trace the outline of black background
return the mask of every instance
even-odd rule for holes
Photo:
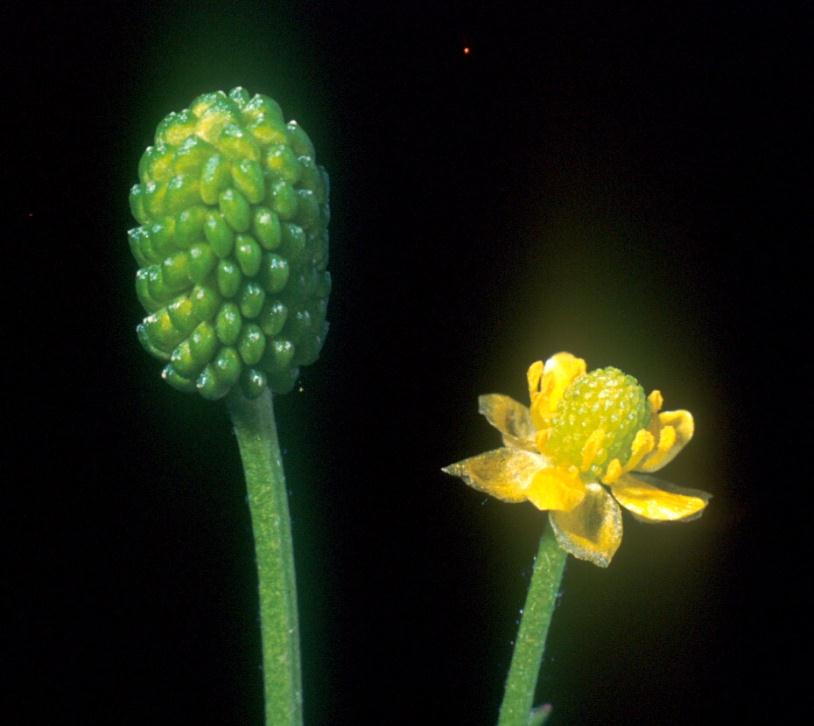
[[[803,71],[805,16],[794,4],[676,4],[670,9],[613,4],[416,3],[403,6],[305,2],[70,4],[39,2],[7,10],[6,30],[4,266],[7,459],[2,629],[10,699],[2,715],[8,724],[260,724],[262,701],[251,534],[236,448],[224,408],[169,389],[133,334],[140,317],[125,232],[133,224],[126,202],[140,156],[161,117],[205,91],[242,86],[271,95],[308,131],[332,180],[331,332],[320,359],[276,405],[290,489],[299,582],[307,723],[318,724],[494,723],[533,554],[546,517],[530,507],[493,501],[440,474],[440,466],[498,445],[498,437],[476,413],[476,395],[497,390],[523,400],[526,365],[564,348],[585,357],[591,367],[615,364],[696,415],[696,439],[664,476],[716,495],[703,518],[689,525],[649,527],[627,519],[623,544],[609,570],[570,559],[537,694],[555,704],[551,724],[693,723],[718,716],[779,722],[799,697],[802,678],[788,658],[807,649],[795,616],[809,584],[805,521],[809,453],[797,445],[794,413],[807,396],[801,344],[809,337],[800,249],[811,233],[800,217],[810,82]]]

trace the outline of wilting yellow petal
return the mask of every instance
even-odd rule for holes
[[[521,502],[526,500],[528,490],[536,473],[548,465],[548,460],[538,454],[515,448],[500,448],[450,465],[441,469],[446,473],[460,478],[471,487],[507,502]]]
[[[586,496],[586,486],[581,479],[576,467],[551,467],[540,470],[536,473],[530,486],[526,493],[526,498],[540,510],[555,510],[570,511],[580,504]]]
[[[488,394],[479,396],[479,413],[485,416],[489,423],[500,431],[503,435],[503,441],[505,445],[531,450],[535,449],[534,440],[535,432],[530,418],[529,409],[508,396],[497,394]]]
[[[624,475],[611,486],[612,494],[620,504],[631,512],[639,519],[650,522],[671,521],[690,521],[698,517],[707,505],[711,495],[704,491],[680,487],[648,477],[648,481],[629,475]]]
[[[586,486],[586,495],[582,503],[571,511],[550,511],[549,520],[560,546],[575,557],[591,562],[599,567],[607,567],[621,543],[622,537],[622,521],[621,510],[614,500],[600,484],[591,483]]]
[[[643,458],[640,464],[635,467],[636,471],[651,472],[659,470],[674,458],[692,438],[694,430],[694,421],[690,412],[682,410],[658,413],[658,443],[655,449]]]
[[[539,361],[531,366],[528,372],[530,391],[532,421],[538,429],[544,428],[546,423],[554,413],[567,387],[572,383],[574,379],[586,372],[586,364],[584,360],[576,357],[569,353],[562,352],[552,356],[546,361],[542,371],[542,377],[539,377]],[[539,385],[539,392],[536,385],[532,386],[533,382]]]

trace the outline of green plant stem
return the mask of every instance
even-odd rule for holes
[[[550,524],[541,538],[516,641],[499,716],[498,726],[528,726],[532,717],[532,707],[547,635],[560,586],[567,554],[558,544]]]
[[[254,535],[258,578],[262,644],[266,726],[299,726],[302,722],[302,695],[294,559],[286,486],[275,422],[271,395],[267,390],[258,398],[251,401],[235,390],[227,400],[243,463]]]

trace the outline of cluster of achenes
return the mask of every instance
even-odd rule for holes
[[[130,190],[131,209],[140,226],[129,231],[130,247],[140,267],[136,277],[137,295],[149,314],[138,327],[139,340],[150,353],[167,362],[162,377],[181,391],[199,391],[204,398],[218,399],[239,383],[246,396],[259,396],[267,383],[275,393],[291,390],[302,366],[316,361],[327,332],[326,309],[331,280],[326,268],[328,257],[328,176],[316,163],[312,142],[296,121],[285,122],[279,105],[269,97],[235,88],[227,95],[221,91],[202,95],[183,111],[169,114],[158,126],[154,145],[147,148],[139,164],[139,183]]]

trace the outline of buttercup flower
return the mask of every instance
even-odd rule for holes
[[[690,521],[700,516],[711,495],[703,491],[675,486],[647,476],[668,464],[691,439],[695,427],[689,411],[661,411],[663,398],[656,389],[647,397],[636,379],[613,367],[586,372],[586,362],[568,353],[558,353],[545,362],[537,361],[527,370],[530,408],[500,393],[479,396],[479,411],[502,435],[504,447],[447,466],[442,470],[465,481],[470,486],[509,503],[528,501],[541,510],[549,510],[549,521],[561,547],[574,556],[606,568],[622,541],[621,506],[644,522]]]

